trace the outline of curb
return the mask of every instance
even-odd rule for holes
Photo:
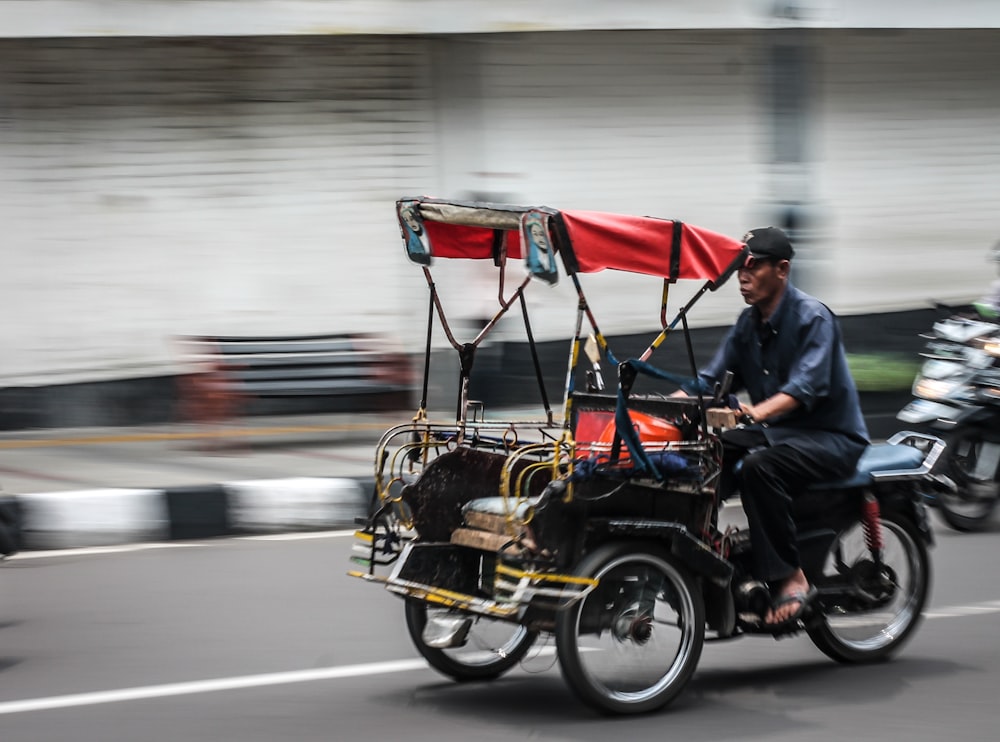
[[[353,526],[355,517],[367,512],[367,496],[360,482],[350,478],[299,477],[283,479],[234,481],[201,486],[146,489],[117,488],[36,493],[4,496],[9,515],[7,531],[17,550],[38,550],[120,545],[140,542],[211,538],[221,536],[315,530]]]

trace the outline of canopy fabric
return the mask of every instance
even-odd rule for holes
[[[619,270],[667,278],[671,277],[671,262],[675,223],[669,220],[584,211],[561,211],[578,265],[579,272],[592,273],[607,269]],[[680,234],[680,258],[676,278],[713,280],[721,276],[744,249],[743,242],[700,227],[682,224]]]
[[[448,259],[493,259],[494,230],[490,229],[458,225],[445,224],[426,220],[424,224],[431,244],[433,257]],[[507,231],[507,257],[517,259],[523,258],[518,231]]]
[[[434,258],[450,259],[494,259],[498,235],[505,235],[507,257],[514,259],[523,258],[519,226],[522,216],[530,212],[542,212],[553,215],[552,223],[565,226],[565,236],[556,235],[552,242],[562,249],[568,236],[570,255],[563,255],[563,264],[575,272],[590,273],[611,269],[667,278],[715,280],[724,275],[745,249],[743,242],[700,227],[682,224],[675,235],[675,221],[650,217],[632,216],[590,211],[560,211],[545,207],[530,207],[441,201],[437,199],[407,199],[399,203],[417,202]],[[679,259],[673,252],[674,241],[679,239]]]

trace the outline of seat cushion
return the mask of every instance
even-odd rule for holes
[[[873,474],[878,472],[905,471],[915,469],[923,462],[924,454],[918,449],[908,445],[880,443],[869,445],[865,450],[859,460],[854,473],[842,479],[829,482],[825,481],[811,485],[809,489],[833,489],[859,487],[870,484],[873,480]],[[738,473],[742,464],[742,459],[734,466],[734,471]]]
[[[873,474],[877,472],[903,471],[915,469],[923,462],[924,454],[918,449],[907,445],[882,443],[869,445],[862,455],[853,474],[843,479],[828,483],[819,483],[813,488],[845,488],[865,486],[873,481]]]
[[[505,503],[505,498],[500,496],[473,499],[462,507],[463,514],[470,511],[492,515],[505,516],[510,505]],[[513,514],[515,518],[523,519],[527,514],[528,509],[536,505],[539,499],[537,496],[519,502]]]

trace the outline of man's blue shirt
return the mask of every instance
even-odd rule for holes
[[[788,284],[776,310],[768,321],[762,321],[759,310],[752,306],[743,311],[712,359],[698,374],[709,386],[722,379],[727,370],[734,373],[732,391],[746,390],[752,403],[757,404],[782,391],[801,403],[798,408],[784,415],[771,418],[760,426],[771,445],[788,444],[803,450],[822,446],[844,458],[852,468],[869,440],[855,385],[848,367],[837,320],[831,311],[817,299]]]

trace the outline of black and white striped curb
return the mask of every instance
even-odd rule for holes
[[[353,526],[356,517],[366,512],[369,493],[358,480],[348,478],[299,477],[293,478],[224,482],[216,484],[155,489],[129,489],[117,488],[8,495],[4,497],[6,510],[13,513],[14,523],[9,527],[19,550],[73,548],[171,540],[207,538],[242,534],[288,532]]]

